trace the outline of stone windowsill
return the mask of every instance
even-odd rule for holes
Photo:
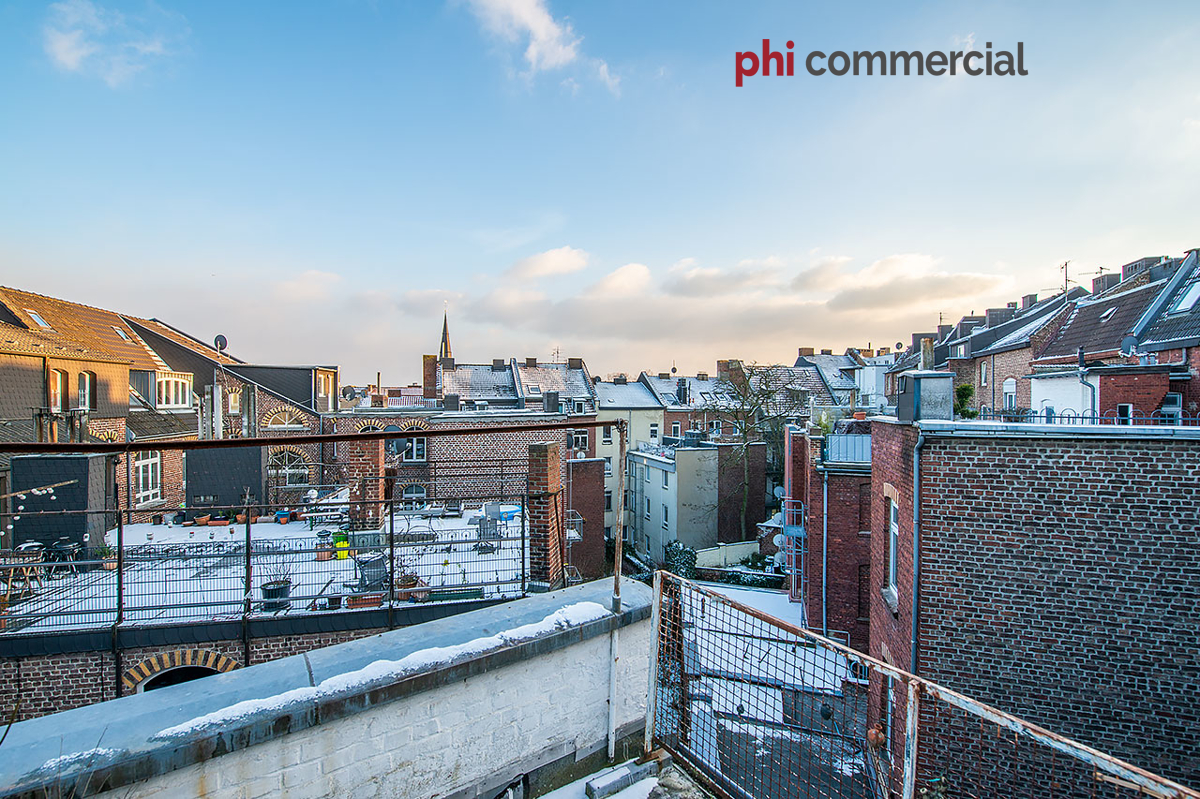
[[[884,601],[894,616],[898,616],[898,595],[895,587],[889,585],[881,588],[880,592]]]

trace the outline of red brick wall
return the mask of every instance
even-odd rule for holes
[[[571,562],[579,571],[584,580],[596,579],[611,573],[606,557],[604,526],[604,463],[602,459],[579,459],[568,462],[567,480],[569,507],[579,512],[583,519],[583,540],[572,544],[570,554]]]
[[[1116,415],[1118,405],[1127,403],[1132,405],[1136,413],[1148,416],[1160,408],[1165,395],[1170,389],[1167,373],[1147,373],[1145,374],[1105,375],[1101,374],[1098,401],[1100,414]]]
[[[719,542],[730,543],[754,539],[758,534],[757,524],[765,520],[766,464],[766,444],[752,444],[744,448],[739,445],[722,445],[718,447],[717,537]],[[745,531],[743,535],[742,515],[744,502],[746,506]],[[746,460],[741,454],[746,451]]]
[[[529,488],[528,517],[531,580],[547,583],[552,587],[560,586],[562,579],[563,545],[562,522],[566,505],[561,474],[560,447],[552,441],[528,445],[529,469],[528,476]]]
[[[1072,437],[1057,438],[928,438],[922,454],[922,542],[920,674],[1141,766],[1187,783],[1200,777],[1200,752],[1194,745],[1200,710],[1194,698],[1200,667],[1186,653],[1195,652],[1200,607],[1180,600],[1200,587],[1200,548],[1196,547],[1195,520],[1200,514],[1200,441],[1117,435],[1104,438]],[[886,645],[895,665],[907,667],[911,596],[911,455],[916,429],[879,422],[874,424],[874,499],[880,499],[882,484],[888,481],[900,491],[899,618],[875,595],[872,604],[871,651],[878,657]],[[873,582],[882,583],[887,524],[882,501],[873,510]],[[872,684],[871,719],[878,719],[878,684]],[[903,720],[902,697],[895,714]]]
[[[870,530],[871,478],[870,473],[830,471],[828,475],[828,557],[826,565],[828,606],[826,620],[829,630],[849,632],[850,646],[866,652],[869,645],[869,615],[859,617],[859,568],[871,564],[871,536],[862,533]],[[822,499],[818,498],[814,505],[818,511],[809,515],[808,530],[810,545],[807,565],[810,590],[809,620],[811,626],[818,627],[821,619],[821,556],[825,534],[821,509]],[[813,475],[814,494],[824,494],[820,475]]]

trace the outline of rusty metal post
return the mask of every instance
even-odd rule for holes
[[[917,680],[908,680],[908,686],[905,743],[904,751],[902,799],[914,799],[916,788],[916,778],[918,743],[919,732],[920,684]]]
[[[653,748],[653,739],[657,709],[658,657],[660,642],[662,587],[662,570],[656,570],[653,579],[653,591],[651,621],[651,644],[647,707],[644,736],[644,755],[649,756]]]
[[[249,618],[252,608],[252,547],[251,518],[248,505],[247,507],[245,534],[244,590],[244,596],[242,620],[242,635],[244,666],[251,666],[249,628]]]
[[[624,524],[624,483],[626,448],[627,429],[625,420],[617,420],[617,425],[619,439],[618,460],[612,467],[617,470],[617,496],[614,553],[614,575],[612,605],[612,612],[621,613],[620,583],[622,574]]]
[[[394,629],[395,579],[396,560],[395,545],[395,483],[393,483],[390,498],[387,503],[389,516],[388,525],[388,583],[389,587],[388,610],[388,629]]]

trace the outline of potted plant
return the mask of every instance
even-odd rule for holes
[[[103,568],[107,570],[115,570],[118,564],[115,549],[108,545],[102,545],[96,549],[96,557],[102,561]]]
[[[211,518],[211,514],[199,514],[194,517],[194,521],[197,526],[206,526],[212,517]]]
[[[236,523],[240,525],[246,523],[247,517],[247,513],[240,513],[235,515]]]
[[[290,590],[292,585],[293,569],[289,558],[285,556],[268,564],[263,570],[265,581],[260,587],[263,597],[262,609],[275,611],[287,609],[290,605]]]

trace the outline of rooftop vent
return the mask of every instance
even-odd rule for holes
[[[627,376],[623,374],[615,376],[612,381],[614,385],[627,385]]]
[[[670,372],[661,372],[657,374],[659,379],[666,380],[671,378]]]

